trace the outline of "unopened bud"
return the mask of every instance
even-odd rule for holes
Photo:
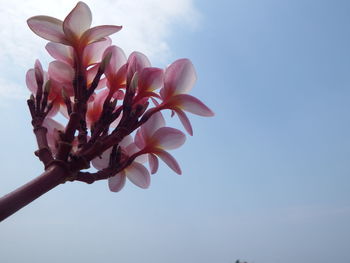
[[[38,87],[40,88],[40,87],[43,83],[43,71],[42,66],[39,60],[36,60],[34,68],[35,76]]]

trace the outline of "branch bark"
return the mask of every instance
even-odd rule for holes
[[[24,185],[4,196],[0,200],[0,222],[13,214],[20,209],[24,207],[39,197],[52,189],[56,187],[60,184],[65,182],[66,178],[70,176],[67,170],[61,165],[55,162],[46,170],[46,171],[36,178]]]

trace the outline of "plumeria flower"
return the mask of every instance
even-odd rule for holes
[[[164,127],[165,121],[161,113],[157,111],[137,132],[135,136],[135,144],[142,150],[135,155],[147,154],[151,172],[153,174],[157,172],[159,164],[158,157],[162,159],[172,170],[181,175],[181,169],[175,158],[170,154],[166,150],[176,149],[183,145],[186,139],[186,137],[184,133],[176,129],[168,127]]]
[[[198,99],[192,96],[187,94],[193,87],[195,83],[196,79],[196,73],[193,65],[190,60],[186,59],[179,59],[172,63],[165,71],[164,83],[164,87],[160,90],[160,94],[162,102],[158,107],[159,110],[164,109],[170,109],[177,114],[180,120],[187,132],[191,135],[193,135],[193,130],[190,122],[184,111],[187,111],[197,115],[210,117],[215,114],[202,102]]]
[[[128,83],[130,83],[133,76],[137,73],[138,75],[137,89],[135,98],[133,100],[134,103],[138,103],[142,99],[147,99],[150,97],[155,97],[159,98],[158,94],[153,91],[160,89],[163,85],[164,76],[164,72],[161,68],[151,67],[151,64],[147,56],[140,52],[132,52],[129,57],[127,63],[127,69],[126,76],[127,74]],[[143,101],[140,103],[143,104]]]
[[[137,157],[131,164],[122,171],[111,177],[108,180],[109,189],[113,192],[117,192],[121,190],[124,186],[127,178],[133,183],[137,186],[144,189],[148,188],[150,184],[150,175],[148,171]],[[92,160],[92,164],[96,169],[101,170],[108,167],[109,161],[109,157],[111,154],[112,148],[110,148],[104,152],[101,157],[98,157]],[[132,156],[138,149],[135,145],[133,141],[131,136],[129,135],[122,140],[119,145],[124,153],[128,156]]]
[[[108,25],[98,26],[90,28],[92,21],[92,15],[89,7],[83,2],[78,2],[77,4],[64,20],[64,21],[48,16],[35,16],[27,20],[28,25],[34,33],[43,38],[53,42],[59,43],[73,47],[81,53],[87,45],[100,40],[114,33],[118,32],[121,28],[121,26]]]

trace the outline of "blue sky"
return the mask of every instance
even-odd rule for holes
[[[142,190],[129,183],[119,194],[109,192],[105,182],[88,185],[77,183],[68,183],[55,189],[31,204],[0,225],[0,262],[55,262],[190,263],[233,263],[237,258],[255,263],[292,262],[309,263],[350,262],[348,247],[350,240],[350,198],[349,194],[350,152],[350,74],[350,16],[350,3],[346,1],[277,0],[189,1],[182,0],[172,6],[170,14],[164,5],[159,7],[169,18],[165,27],[149,27],[144,41],[128,46],[128,41],[138,39],[137,30],[122,39],[126,50],[134,48],[150,52],[154,65],[163,66],[178,58],[187,57],[194,62],[199,79],[192,93],[216,112],[215,118],[190,117],[195,131],[183,147],[172,152],[181,165],[184,175],[178,176],[164,166],[153,176],[150,189]],[[13,46],[23,53],[33,53],[24,58],[13,58],[10,48],[1,58],[7,65],[1,65],[0,81],[16,87],[17,96],[1,88],[0,118],[4,121],[0,139],[2,167],[0,194],[5,194],[41,173],[42,166],[34,157],[35,144],[23,94],[27,94],[23,82],[25,69],[32,66],[31,55],[49,61],[42,44],[42,53],[23,51],[20,41]],[[103,16],[94,1],[90,1],[93,14],[103,21]],[[50,15],[61,17],[75,5],[72,1],[59,15],[52,10]],[[127,18],[138,10],[136,5],[122,10]],[[157,36],[160,46],[148,41],[147,33]],[[143,1],[143,8],[153,8],[155,1]],[[30,10],[30,15],[35,15],[48,6],[42,5],[38,11]],[[136,22],[128,27],[143,29]],[[141,21],[154,21],[146,15]],[[105,7],[112,1],[101,1]],[[36,35],[28,33],[29,38],[36,39]],[[31,48],[36,42],[25,42]],[[16,35],[2,29],[3,34]],[[118,18],[115,24],[124,24]]]

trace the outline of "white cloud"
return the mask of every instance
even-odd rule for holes
[[[167,40],[175,28],[196,28],[199,16],[193,4],[193,0],[111,0],[85,0],[93,12],[93,25],[108,24],[122,25],[123,29],[112,37],[115,44],[123,48],[127,54],[135,50],[143,52],[155,63],[164,63],[171,52],[170,45]],[[0,82],[2,86],[0,92],[0,103],[4,96],[14,98],[20,96],[5,96],[6,86],[25,86],[24,79],[26,70],[33,65],[35,59],[39,57],[46,65],[50,58],[44,48],[46,41],[38,37],[28,29],[26,22],[27,18],[37,15],[47,15],[63,19],[78,1],[70,0],[58,0],[52,1],[38,0],[16,1],[0,0],[0,36],[2,40],[0,44]]]

